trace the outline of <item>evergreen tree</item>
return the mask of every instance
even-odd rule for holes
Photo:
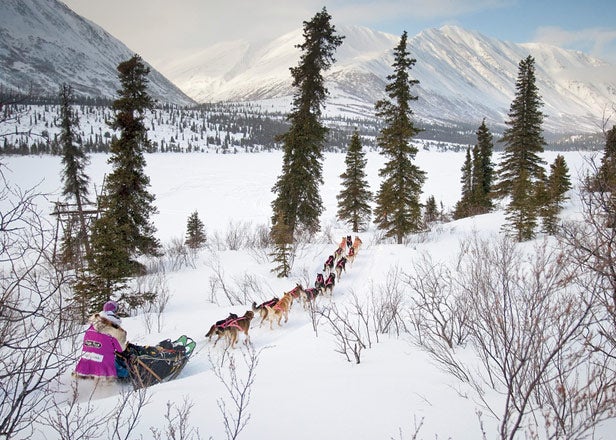
[[[456,204],[453,215],[454,219],[458,219],[467,217],[473,214],[473,207],[474,203],[473,196],[473,161],[471,158],[471,148],[467,148],[465,160],[461,169],[462,174],[460,182],[462,186],[461,195],[461,199]]]
[[[424,218],[424,222],[428,225],[435,222],[439,219],[440,215],[435,198],[432,194],[426,201],[425,207]]]
[[[545,143],[542,133],[541,125],[543,121],[543,114],[540,110],[542,103],[535,81],[534,59],[530,56],[520,62],[515,96],[509,111],[509,120],[505,123],[509,126],[505,131],[502,140],[505,144],[501,162],[498,171],[498,182],[495,186],[495,194],[499,197],[511,197],[507,212],[519,239],[527,240],[533,238],[534,232],[530,229],[530,225],[535,225],[537,220],[538,200],[534,197],[533,190],[537,184],[542,182],[541,177],[544,173],[543,162],[539,155],[543,150]]]
[[[550,174],[547,179],[545,186],[545,202],[541,210],[543,229],[547,234],[555,234],[557,227],[557,219],[558,215],[562,209],[564,201],[567,199],[566,194],[571,187],[569,172],[566,162],[563,156],[559,154],[550,166]]]
[[[102,277],[103,281],[95,284],[105,287],[101,295],[110,297],[115,283],[121,284],[125,278],[141,272],[144,268],[134,259],[140,255],[159,256],[161,245],[154,236],[155,229],[149,217],[157,212],[153,204],[154,196],[146,190],[150,182],[149,177],[144,173],[145,163],[144,153],[150,148],[143,116],[147,110],[152,108],[153,102],[147,92],[147,77],[149,69],[137,54],[130,59],[118,65],[119,78],[122,87],[118,92],[120,97],[114,101],[112,107],[116,114],[110,126],[120,131],[120,137],[111,142],[109,162],[112,166],[112,172],[108,175],[100,201],[102,213],[95,223],[92,234],[93,256],[93,273],[98,277]],[[130,305],[138,304],[138,299],[125,298]]]
[[[454,219],[464,218],[468,216],[486,213],[492,208],[492,203],[490,197],[493,169],[491,159],[493,149],[492,136],[487,127],[484,119],[477,131],[477,143],[472,149],[472,159],[471,156],[471,148],[467,149],[467,155],[461,171],[462,195],[454,210]]]
[[[291,270],[293,257],[293,249],[292,245],[293,239],[293,235],[289,226],[285,224],[283,212],[279,212],[277,216],[277,221],[273,226],[270,233],[272,240],[274,243],[274,250],[270,255],[277,266],[271,270],[276,273],[279,278],[283,278],[288,276]]]
[[[606,143],[603,156],[601,160],[601,164],[596,177],[596,189],[604,193],[609,193],[610,195],[604,202],[608,205],[606,211],[610,213],[607,222],[607,227],[612,228],[616,228],[616,125],[606,133]]]
[[[599,190],[605,192],[612,191],[616,186],[616,125],[606,133],[606,142],[603,155],[601,159],[601,163],[597,175],[597,185]]]
[[[473,205],[475,214],[479,214],[488,212],[493,208],[491,197],[493,174],[492,156],[493,150],[493,137],[486,125],[485,118],[476,133],[477,137],[477,143],[473,149],[472,193]]]
[[[514,181],[514,185],[512,189],[511,200],[505,209],[505,217],[508,221],[503,228],[513,234],[518,241],[525,241],[534,238],[534,231],[537,225],[537,216],[536,207],[529,201],[536,192],[534,192],[529,178],[526,175],[526,170],[522,169],[520,177]],[[543,186],[535,184],[535,191],[537,187],[541,188]]]
[[[198,211],[194,211],[189,217],[187,221],[187,229],[186,236],[187,234],[186,245],[192,249],[196,249],[202,247],[206,240],[206,236],[203,222],[201,220],[198,215]]]
[[[105,302],[110,299],[120,299],[127,287],[126,278],[135,273],[135,266],[126,246],[122,245],[121,240],[122,236],[119,231],[114,218],[103,214],[94,222],[91,232],[91,240],[92,252],[90,256],[89,273],[79,279],[76,288],[84,296],[88,296],[89,313],[101,310]]]
[[[377,139],[381,154],[389,158],[379,171],[379,175],[383,180],[376,197],[375,222],[378,228],[385,231],[386,236],[395,238],[400,245],[404,236],[423,229],[419,197],[426,173],[420,169],[413,162],[418,150],[410,141],[420,130],[415,127],[412,121],[412,112],[409,102],[418,98],[411,93],[411,86],[418,84],[419,80],[410,80],[409,71],[416,62],[407,50],[407,32],[403,31],[399,44],[394,49],[393,73],[387,77],[388,83],[385,90],[389,98],[376,102],[376,115],[385,122]]]
[[[285,224],[294,236],[297,228],[303,228],[311,234],[319,230],[319,216],[323,209],[322,199],[319,193],[319,185],[323,184],[322,171],[322,151],[328,130],[320,121],[323,104],[328,93],[324,83],[323,72],[330,68],[334,60],[333,54],[344,38],[336,34],[335,27],[330,23],[331,17],[324,8],[309,21],[304,23],[303,32],[304,42],[297,46],[302,52],[298,66],[290,68],[293,79],[293,85],[296,89],[291,111],[286,119],[290,122],[290,129],[279,138],[283,144],[283,158],[282,171],[272,190],[277,195],[272,204],[273,211],[272,222],[274,226],[279,219],[279,212],[283,215]]]
[[[342,189],[339,195],[337,195],[338,205],[338,210],[337,215],[339,220],[344,221],[351,225],[353,232],[358,232],[366,227],[370,220],[371,212],[370,202],[372,195],[369,189],[369,185],[366,177],[365,168],[367,161],[364,153],[359,135],[356,129],[352,136],[345,159],[346,171],[339,176],[342,178]]]
[[[62,258],[64,262],[78,269],[83,269],[90,251],[90,247],[84,208],[84,204],[89,203],[89,178],[84,169],[89,165],[89,158],[84,151],[78,144],[78,136],[76,132],[79,124],[78,117],[70,105],[75,101],[71,85],[63,84],[60,88],[59,94],[60,102],[60,126],[61,130],[59,140],[62,150],[62,160],[63,168],[61,174],[63,185],[62,194],[69,203],[74,204],[75,209],[69,209],[69,216],[65,233],[62,243]]]

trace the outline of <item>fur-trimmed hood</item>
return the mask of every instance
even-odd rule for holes
[[[123,351],[126,347],[127,343],[127,334],[125,330],[97,313],[90,318],[90,322],[95,329],[100,333],[106,334],[111,336],[115,338],[118,342],[122,348]]]

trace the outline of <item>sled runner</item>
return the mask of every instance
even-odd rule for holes
[[[177,377],[188,361],[194,350],[196,344],[192,338],[184,335],[174,341],[168,339],[161,341],[155,346],[140,346],[129,343],[125,351],[116,355],[126,361],[130,379],[135,390],[171,380]]]

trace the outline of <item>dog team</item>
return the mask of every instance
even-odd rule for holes
[[[214,346],[222,337],[226,339],[229,347],[235,348],[240,332],[245,334],[245,344],[249,343],[249,331],[252,320],[257,313],[260,318],[260,325],[267,321],[271,330],[275,321],[281,327],[283,318],[285,324],[288,320],[288,315],[294,300],[300,300],[306,309],[311,306],[319,295],[326,295],[333,296],[333,290],[336,280],[340,280],[342,273],[346,271],[346,263],[352,264],[363,242],[357,235],[352,242],[350,235],[343,238],[333,254],[328,257],[323,267],[323,273],[318,274],[313,288],[304,289],[301,284],[297,284],[293,289],[287,292],[280,298],[275,297],[258,305],[253,301],[251,310],[246,311],[242,317],[231,312],[227,318],[218,321],[212,325],[205,336],[211,340],[212,336],[217,336]]]

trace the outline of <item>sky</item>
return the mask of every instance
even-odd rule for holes
[[[437,28],[447,24],[457,25],[502,40],[517,43],[540,42],[553,44],[568,49],[580,50],[616,64],[616,2],[612,0],[338,0],[290,0],[283,2],[276,0],[104,0],[61,0],[75,12],[99,25],[123,42],[155,67],[194,53],[219,42],[242,39],[252,42],[278,37],[289,31],[300,28],[325,6],[335,25],[359,25],[398,35],[407,30],[410,37],[428,28]]]

